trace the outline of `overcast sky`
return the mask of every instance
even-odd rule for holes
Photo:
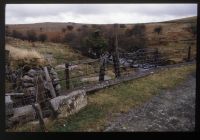
[[[88,23],[101,24],[114,23],[142,23],[162,21],[180,18],[192,16],[197,16],[197,4],[6,4],[6,24],[22,24],[27,23],[50,22],[65,22]]]

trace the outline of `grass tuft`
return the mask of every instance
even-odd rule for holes
[[[10,51],[11,65],[11,66],[15,67],[18,66],[22,66],[26,64],[31,65],[44,65],[45,63],[45,61],[43,55],[42,55],[38,52],[34,50],[30,50],[24,49],[13,47],[9,45],[6,45],[6,50],[9,50]]]

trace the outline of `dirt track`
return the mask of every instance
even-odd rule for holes
[[[195,123],[195,93],[196,81],[195,74],[191,74],[185,82],[178,86],[174,89],[170,90],[166,90],[154,97],[149,101],[143,105],[137,108],[130,110],[131,111],[125,114],[122,114],[112,122],[110,122],[110,126],[105,129],[105,131],[194,131]]]

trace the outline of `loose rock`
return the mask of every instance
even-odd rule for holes
[[[62,88],[61,87],[59,83],[57,86],[56,84],[55,90],[58,91]]]
[[[27,88],[27,92],[31,95],[34,95],[36,92],[36,88],[34,87],[31,87]]]
[[[32,83],[23,83],[23,85],[25,88],[32,87],[35,85]]]
[[[55,111],[59,114],[58,116],[59,118],[66,117],[77,112],[81,109],[87,105],[87,99],[86,92],[83,90],[77,90],[72,92],[67,95],[59,96],[55,98],[50,100],[51,103]]]
[[[13,115],[14,113],[13,117],[8,118],[6,121],[7,128],[12,126],[14,124],[22,124],[36,119],[36,113],[32,106],[33,105],[29,105],[21,107],[17,108],[14,108],[14,112]]]
[[[24,75],[22,79],[23,81],[24,82],[29,83],[33,83],[34,81],[35,80],[27,75],[25,75],[25,77]]]
[[[27,74],[32,77],[34,77],[36,74],[37,73],[36,70],[30,69],[32,70],[29,70]]]
[[[5,104],[6,116],[14,115],[13,114],[14,111],[13,110],[13,101],[12,101],[10,96],[5,96]]]

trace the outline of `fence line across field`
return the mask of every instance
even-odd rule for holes
[[[59,77],[55,79],[51,79],[52,74],[50,77],[51,70],[48,70],[49,65],[44,66],[42,70],[46,73],[43,76],[41,73],[34,77],[34,82],[36,91],[35,94],[25,94],[17,90],[19,89],[10,89],[6,90],[6,96],[11,97],[14,101],[13,105],[15,108],[20,107],[32,107],[35,111],[35,115],[38,118],[41,129],[45,132],[45,127],[43,118],[46,117],[52,116],[56,117],[57,114],[51,105],[50,100],[60,95],[64,95],[70,91],[78,89],[89,89],[86,87],[90,87],[91,89],[95,89],[95,85],[99,85],[99,87],[106,87],[102,83],[112,83],[118,81],[125,79],[130,76],[135,75],[141,75],[145,72],[139,69],[151,69],[155,70],[159,69],[159,66],[166,65],[170,65],[166,62],[174,57],[181,59],[183,63],[186,61],[191,61],[195,59],[192,53],[191,49],[194,49],[190,46],[183,49],[164,50],[156,48],[150,49],[140,49],[135,52],[131,53],[119,53],[118,55],[120,59],[118,63],[114,63],[114,54],[104,56],[98,59],[92,59],[73,61],[68,61],[62,58],[63,62],[62,67],[55,68],[51,66],[50,68],[54,69],[58,76]],[[61,86],[61,90],[59,94],[56,92],[53,82],[58,82]],[[19,76],[23,75],[22,71],[23,67],[19,71]],[[22,116],[24,121],[28,121],[26,116]],[[26,87],[22,87],[24,92],[28,89]],[[18,83],[12,82],[10,83],[15,85]],[[16,61],[18,60],[8,59],[11,61]],[[75,65],[76,67],[71,68]],[[115,66],[118,65],[118,68]]]
[[[189,47],[182,49],[175,49],[168,51],[164,50],[164,52],[160,52],[163,50],[161,49],[154,48],[148,49],[140,49],[132,53],[119,53],[119,57],[126,58],[126,59],[124,62],[120,63],[120,69],[130,67],[130,65],[124,65],[127,61],[128,63],[128,59],[132,59],[134,63],[136,60],[138,64],[138,62],[142,65],[146,63],[157,66],[159,62],[160,63],[167,61],[167,59],[179,57],[181,57],[184,55],[181,53],[185,52],[185,53],[186,59],[190,60],[191,58],[191,48],[189,45]],[[66,87],[69,88],[70,88],[69,84],[70,82],[68,81],[75,81],[76,78],[81,84],[80,79],[80,78],[84,78],[84,76],[88,78],[93,75],[95,74],[98,75],[100,71],[100,59],[91,59],[66,62],[66,59],[64,58],[58,58],[64,60],[64,68],[59,68],[54,70],[57,72],[64,72],[64,77],[62,77],[58,80],[56,81],[59,82],[66,81]],[[70,70],[70,67],[77,65],[83,65],[86,67],[82,69],[81,68],[82,74],[70,75],[77,70],[76,69],[75,67],[73,70]],[[109,66],[106,66],[105,71],[113,71],[112,65],[107,58],[107,62]],[[92,67],[93,71],[94,72],[88,72],[91,67],[88,67],[88,65],[93,66],[94,63],[98,63],[96,64],[96,68]],[[9,59],[12,61],[16,61],[18,60]],[[37,58],[40,59],[45,59],[43,58]],[[173,53],[173,56],[169,56],[172,55]]]
[[[83,83],[85,82],[81,82],[80,79],[80,78],[84,77],[87,78],[92,77],[92,74],[94,74],[98,75],[98,74],[97,72],[93,72],[93,73],[91,73],[80,75],[73,77],[74,76],[70,77],[69,75],[69,79],[66,80],[68,81],[72,80],[73,83],[74,79],[78,79],[76,80],[79,81],[79,83]],[[154,60],[155,62],[155,58],[153,57],[150,59],[146,59],[143,61],[147,61],[149,65],[150,64],[154,64],[166,61],[168,60],[166,59],[170,57],[161,57],[157,60],[156,61],[155,63]],[[181,53],[179,52],[183,51],[187,51],[187,49],[177,49],[177,52]],[[84,62],[85,65],[86,64],[90,63],[95,62],[100,60],[94,60],[96,61],[88,62]],[[120,65],[120,68],[126,68],[129,66],[124,66]],[[112,68],[108,70],[113,70]],[[140,56],[143,57],[145,58],[145,56]],[[79,64],[83,64],[84,63],[79,63]],[[105,69],[105,71],[107,70],[109,69]],[[65,80],[67,79],[63,79],[61,80]],[[154,51],[151,52],[154,53]],[[143,52],[142,55],[144,54]],[[67,68],[63,69],[64,70]],[[131,54],[130,52],[129,54]],[[148,54],[147,52],[146,54]],[[153,56],[155,55],[151,55]],[[190,57],[189,55],[188,57]],[[70,74],[70,71],[69,72]]]
[[[100,60],[98,59],[89,59],[85,60],[82,60],[70,61],[70,65],[75,65],[79,64],[90,63],[95,62]],[[148,50],[148,52],[142,52],[140,53],[147,54],[151,52],[155,52],[153,51],[157,48],[152,48],[154,49],[140,49],[132,53],[119,53],[119,55],[133,55],[138,53],[138,51],[143,50]],[[178,52],[176,51],[185,51],[187,50],[186,46],[185,48],[181,48],[177,49],[177,48],[173,50],[174,49],[168,51],[170,51],[170,52],[174,51]],[[54,57],[52,58],[57,59],[67,60],[67,58],[61,57]],[[35,59],[48,59],[53,57],[43,57],[45,58],[32,58]],[[18,61],[18,60],[10,58],[11,61]],[[167,51],[163,48],[157,50],[161,51],[163,50]]]

